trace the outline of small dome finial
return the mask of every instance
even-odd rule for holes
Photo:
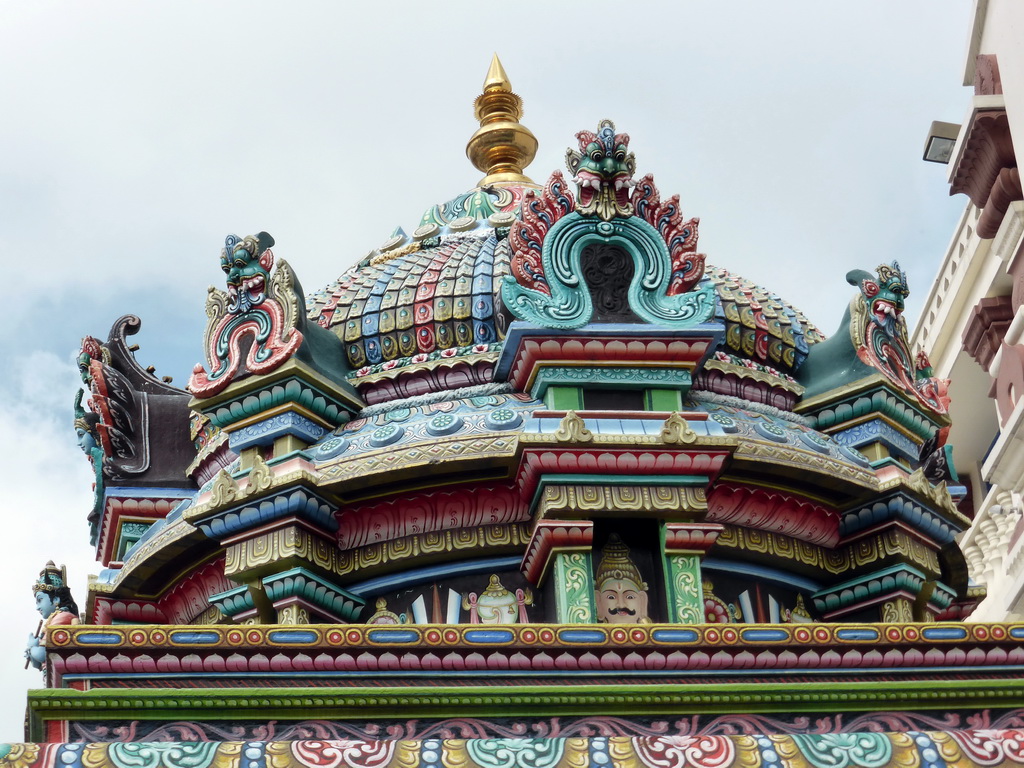
[[[511,85],[497,54],[495,53],[492,58],[483,86],[485,92],[492,89],[496,89],[508,92],[511,92]]]
[[[483,86],[483,92],[474,102],[474,113],[481,125],[468,142],[466,152],[473,165],[487,175],[478,183],[484,185],[504,182],[533,184],[532,180],[523,174],[523,170],[535,157],[538,147],[537,138],[518,121],[522,115],[522,99],[511,90],[511,85],[496,53],[492,59]]]

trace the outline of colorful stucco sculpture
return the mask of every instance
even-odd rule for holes
[[[228,236],[221,258],[228,290],[210,289],[205,354],[185,391],[147,374],[123,340],[139,321],[119,320],[109,341],[82,347],[91,410],[76,421],[98,474],[92,536],[103,570],[89,584],[81,623],[47,628],[44,688],[30,693],[29,743],[8,746],[0,760],[19,766],[281,767],[291,765],[444,768],[966,766],[1022,763],[1024,625],[963,623],[982,594],[969,580],[955,536],[967,526],[955,478],[925,467],[949,425],[945,387],[914,362],[901,313],[908,280],[896,263],[848,276],[857,287],[847,319],[830,341],[779,295],[708,263],[697,249],[697,218],[684,218],[678,197],[663,197],[649,174],[637,180],[630,138],[604,119],[567,153],[571,182],[556,171],[542,187],[524,175],[537,141],[521,123],[521,104],[496,58],[475,109],[481,124],[466,152],[485,176],[479,186],[430,208],[409,236],[401,228],[330,285],[305,296],[271,235]]]

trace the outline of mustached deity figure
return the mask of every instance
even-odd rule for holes
[[[603,623],[651,623],[648,613],[648,585],[643,580],[638,568],[630,557],[628,546],[622,542],[618,535],[613,533],[602,551],[601,559],[595,575],[595,586],[599,621]]]
[[[66,569],[62,566],[58,567],[50,560],[41,572],[39,577],[32,587],[36,607],[43,618],[40,631],[29,636],[25,654],[29,662],[37,669],[42,668],[46,655],[45,646],[46,634],[50,627],[80,624],[77,606],[66,583]]]

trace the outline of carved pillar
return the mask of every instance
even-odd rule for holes
[[[660,529],[660,540],[665,578],[668,621],[672,623],[691,624],[704,623],[704,603],[700,564],[704,556],[716,540],[724,526],[710,523],[663,523]]]
[[[887,623],[901,623],[924,619],[923,611],[918,611],[919,617],[915,620],[915,604],[930,602],[931,591],[923,592],[928,578],[923,572],[909,565],[899,564],[848,580],[819,591],[812,596],[817,609],[826,621],[842,620],[844,616],[877,610],[880,621]],[[941,585],[942,594],[949,594],[949,588]]]
[[[882,623],[908,623],[914,621],[913,608],[913,602],[906,597],[900,596],[886,601],[881,604],[880,616]]]
[[[540,586],[553,573],[556,622],[566,624],[594,623],[596,619],[592,563],[593,521],[580,521],[542,520],[536,525],[520,568],[528,580],[535,585]]]
[[[594,603],[594,593],[592,553],[588,551],[577,551],[573,552],[559,552],[554,555],[554,577],[556,612],[556,622],[563,624],[587,624],[596,622],[596,613]]]

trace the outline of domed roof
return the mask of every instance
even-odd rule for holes
[[[397,368],[415,356],[494,343],[502,340],[509,316],[502,317],[500,291],[503,277],[509,274],[510,252],[507,229],[518,209],[523,187],[476,189],[429,210],[424,217],[438,217],[417,229],[412,239],[398,236],[326,287],[306,298],[310,318],[335,332],[344,342],[347,361],[357,371],[397,360]],[[727,326],[722,352],[788,373],[795,372],[813,344],[825,338],[801,312],[776,294],[722,268],[707,265],[704,276],[714,286],[719,299],[716,315]],[[486,205],[466,206],[466,200],[488,200]],[[471,210],[482,213],[497,209],[483,218],[473,218]],[[443,225],[437,223],[444,215],[455,216]]]
[[[479,354],[503,340],[512,316],[502,302],[502,284],[518,281],[545,294],[549,287],[530,283],[534,276],[515,274],[515,238],[508,239],[513,226],[533,241],[519,245],[539,249],[535,226],[545,229],[562,216],[573,197],[560,197],[561,174],[551,177],[560,210],[523,215],[524,200],[539,211],[548,193],[522,173],[536,151],[536,138],[518,121],[522,114],[521,99],[511,91],[506,74],[495,56],[474,110],[482,126],[469,141],[466,154],[486,175],[475,188],[427,209],[410,237],[400,227],[385,242],[331,284],[307,297],[308,318],[337,335],[344,344],[344,355],[356,378],[429,361],[424,356]],[[721,268],[704,265],[704,256],[695,254],[698,220],[682,221],[676,197],[661,202],[650,175],[637,182],[632,179],[635,162],[628,149],[629,135],[615,133],[611,121],[602,121],[597,135],[586,130],[577,134],[582,152],[569,149],[567,159],[579,188],[579,210],[601,217],[642,214],[672,248],[672,275],[664,290],[670,299],[698,284],[714,287],[714,318],[726,326],[718,357],[721,363],[753,366],[768,375],[790,380],[815,343],[825,338],[801,313],[775,294]],[[603,191],[598,180],[602,167],[584,150],[608,141],[606,160],[616,174]],[[629,264],[609,267],[617,283],[629,283],[617,270]],[[539,268],[526,262],[518,270],[533,274]]]

